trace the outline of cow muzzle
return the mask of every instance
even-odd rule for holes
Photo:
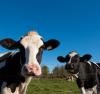
[[[65,69],[69,70],[74,68],[74,64],[66,64]]]
[[[30,76],[37,76],[41,75],[42,71],[41,73],[41,69],[40,65],[36,64],[25,64],[24,68],[23,69],[25,75]]]

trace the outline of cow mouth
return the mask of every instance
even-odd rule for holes
[[[40,73],[30,72],[26,72],[25,75],[30,76],[40,76],[42,74]]]
[[[30,64],[32,65],[25,65],[24,69],[23,70],[25,75],[30,76],[40,76],[41,74],[41,67],[35,64]]]
[[[71,73],[74,73],[74,69],[68,69],[67,71]]]
[[[25,73],[25,75],[30,76],[36,76],[34,73],[30,72],[31,73]]]

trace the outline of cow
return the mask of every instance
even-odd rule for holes
[[[90,60],[92,56],[93,55],[87,54],[86,54],[81,57],[76,51],[73,51],[71,52],[67,55],[65,57],[63,56],[58,56],[57,59],[59,62],[66,62],[65,69],[75,77],[76,79],[77,84],[80,89],[82,94],[100,94],[100,66],[99,66],[95,63],[91,61]]]
[[[0,94],[26,94],[26,91],[29,84],[32,78],[32,77],[41,75],[42,71],[40,66],[43,50],[52,50],[59,46],[59,41],[55,39],[53,39],[46,41],[43,40],[42,36],[41,36],[35,31],[30,31],[22,37],[17,41],[14,40],[10,38],[8,38],[0,40],[0,46],[1,46],[9,50],[14,50],[0,55],[1,56],[0,59]]]

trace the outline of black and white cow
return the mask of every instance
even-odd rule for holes
[[[100,94],[100,67],[95,63],[88,60],[90,60],[92,56],[89,54],[85,54],[84,56],[80,57],[80,56],[77,52],[73,51],[71,52],[67,55],[65,57],[61,56],[60,56],[57,58],[59,62],[66,62],[65,69],[75,76],[76,77],[76,81],[78,86],[81,90],[82,94]]]
[[[12,50],[18,49],[18,51],[5,53],[4,55],[1,55],[0,60],[0,94],[26,94],[27,87],[32,78],[32,76],[38,76],[42,74],[40,65],[42,56],[43,49],[44,50],[51,50],[55,48],[59,45],[59,42],[57,40],[53,39],[46,41],[48,42],[43,41],[42,37],[37,33],[32,31],[32,32],[27,33],[25,36],[21,37],[22,38],[18,41],[17,42],[9,38],[1,40],[0,42],[0,46],[1,46],[7,49]]]

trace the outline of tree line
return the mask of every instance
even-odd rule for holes
[[[44,78],[49,79],[67,79],[65,80],[72,79],[73,78],[71,74],[70,74],[66,71],[64,66],[57,66],[50,72],[49,68],[47,68],[49,67],[45,65],[43,66],[42,67],[42,73],[41,78],[44,79]]]

